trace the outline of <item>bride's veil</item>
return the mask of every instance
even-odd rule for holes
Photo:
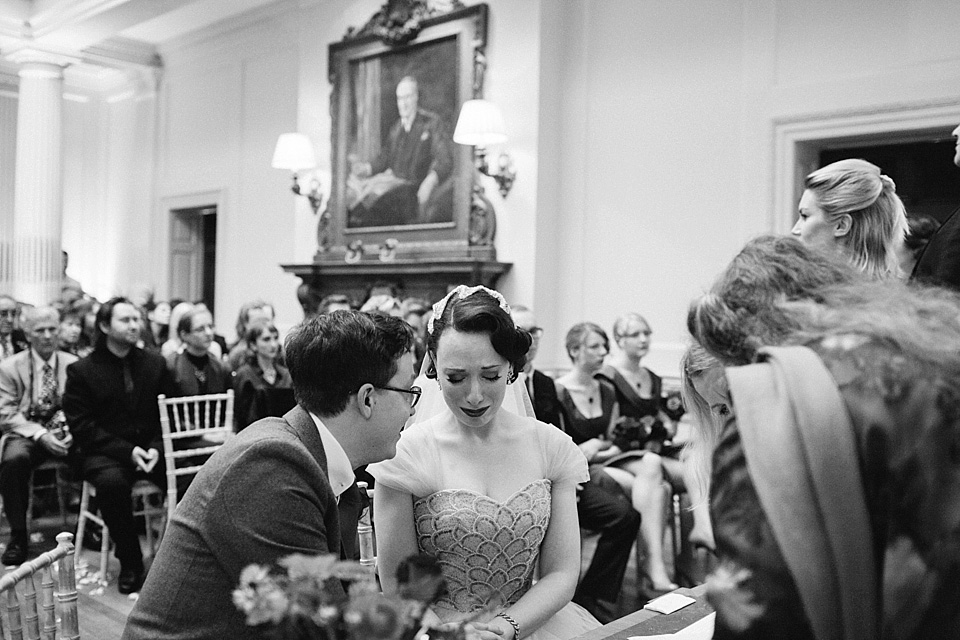
[[[407,424],[409,426],[428,420],[449,410],[445,402],[437,379],[428,378],[426,372],[432,363],[431,356],[428,352],[424,357],[420,371],[415,383],[422,391],[421,397],[416,408],[416,414],[410,418]],[[525,374],[521,373],[514,383],[507,384],[501,407],[506,410],[518,415],[536,418],[533,406],[525,384]],[[459,293],[462,288],[467,291],[472,291],[461,285],[434,307],[436,313],[438,308],[441,315],[443,310],[443,305],[451,297]],[[496,298],[503,299],[498,292],[494,292],[484,287],[476,287],[485,290]]]

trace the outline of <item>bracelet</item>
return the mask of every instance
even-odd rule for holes
[[[513,629],[515,633],[514,640],[519,640],[520,636],[520,628],[518,622],[510,616],[504,612],[500,612],[495,616],[503,619],[510,624]]]

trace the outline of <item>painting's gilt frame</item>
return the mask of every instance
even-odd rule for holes
[[[472,148],[452,143],[453,169],[450,178],[453,190],[452,220],[435,222],[353,227],[348,226],[347,185],[351,170],[350,143],[354,121],[350,111],[352,94],[351,62],[377,57],[403,54],[433,43],[455,41],[456,99],[448,127],[451,135],[460,106],[468,99],[482,97],[488,17],[487,4],[464,6],[459,2],[446,3],[449,12],[431,8],[441,3],[412,0],[391,0],[362,28],[348,31],[343,40],[329,45],[328,73],[332,89],[330,106],[332,122],[331,138],[332,182],[328,208],[321,216],[318,228],[318,249],[314,262],[351,262],[383,259],[383,247],[390,245],[390,259],[478,258],[494,260],[492,207],[484,201],[477,180]]]

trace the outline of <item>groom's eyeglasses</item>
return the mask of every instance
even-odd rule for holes
[[[413,386],[408,389],[406,389],[388,386],[375,386],[377,389],[394,391],[411,395],[410,403],[411,407],[415,407],[419,401],[423,390],[418,386]]]

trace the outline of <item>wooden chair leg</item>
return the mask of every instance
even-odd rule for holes
[[[55,478],[57,495],[61,518],[62,528],[66,529],[68,525],[68,513],[66,489],[69,485],[63,475],[64,471],[62,467],[58,466],[55,470]]]
[[[34,504],[34,473],[31,471],[28,481],[28,496],[25,522],[28,539],[32,531],[32,527]]]

